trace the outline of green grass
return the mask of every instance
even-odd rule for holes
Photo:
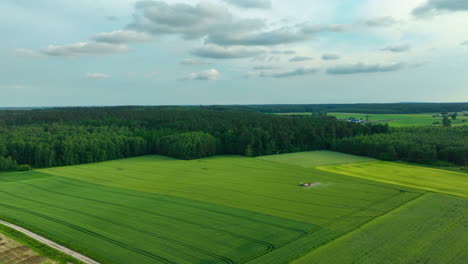
[[[468,175],[464,173],[436,169],[389,162],[373,162],[369,163],[354,164],[340,165],[336,165],[319,167],[320,170],[337,173],[349,176],[357,177],[382,182],[389,183],[436,192],[439,192],[468,198]]]
[[[358,227],[418,196],[422,193],[414,189],[349,177],[327,172],[253,158],[231,157],[218,157],[189,161],[173,160],[158,156],[149,156],[115,161],[0,175],[0,218],[20,225],[104,263],[285,263]],[[321,183],[317,188],[304,189],[296,185],[301,182],[313,181]]]
[[[274,155],[264,156],[258,157],[258,159],[276,162],[294,165],[296,165],[307,168],[311,168],[316,166],[320,166],[342,164],[359,163],[366,162],[375,161],[375,159],[342,153],[329,151],[312,151],[310,152],[305,152],[293,153]]]
[[[403,263],[421,263],[432,264],[448,263],[459,264],[466,263],[468,256],[466,248],[468,244],[468,200],[437,194],[428,194],[384,216],[379,218],[360,228],[314,251],[293,263],[298,264],[327,264],[342,263],[340,264],[355,263],[365,264],[376,263],[384,264]]]
[[[348,119],[352,117],[356,119],[368,120],[375,123],[387,123],[391,126],[396,127],[421,126],[431,126],[435,122],[439,122],[442,124],[442,117],[433,117],[434,114],[373,114],[351,113],[329,113],[328,115],[337,117],[339,119]],[[459,125],[468,124],[468,123],[462,123],[463,121],[468,122],[468,116],[458,116],[457,120],[451,120],[453,125]]]

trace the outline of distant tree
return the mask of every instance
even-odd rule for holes
[[[441,112],[441,115],[444,116],[448,116],[448,111],[445,109],[444,108]]]
[[[456,112],[452,114],[451,117],[453,120],[456,120],[458,116],[458,113]]]
[[[442,121],[443,126],[448,127],[450,127],[451,126],[451,122],[449,118],[447,117],[449,116],[444,116],[443,120]]]

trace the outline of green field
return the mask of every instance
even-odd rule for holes
[[[397,163],[383,162],[370,162],[372,163],[336,165],[319,167],[320,170],[337,173],[344,175],[362,178],[382,182],[396,184],[409,187],[418,188],[430,191],[438,192],[460,196],[468,198],[468,175],[464,173],[428,168]]]
[[[46,169],[28,172],[0,174],[0,218],[18,224],[105,263],[285,263],[313,249],[349,232],[379,216],[422,195],[421,191],[409,188],[340,175],[328,172],[253,158],[233,157],[219,157],[189,161],[174,160],[158,156],[147,156],[136,158],[85,165]],[[299,182],[313,182],[321,182],[317,187],[308,189],[297,186]]]
[[[264,156],[258,157],[258,159],[276,162],[294,165],[296,165],[307,168],[311,168],[316,166],[320,166],[342,164],[358,163],[375,161],[375,159],[342,153],[335,152],[329,151],[313,151],[309,152],[292,153],[275,155]]]
[[[432,126],[434,122],[438,122],[442,124],[442,117],[433,117],[434,115],[438,115],[438,113],[409,114],[376,114],[354,113],[329,113],[326,115],[334,116],[338,119],[351,119],[349,118],[364,120],[368,120],[372,123],[380,123],[384,124],[387,123],[393,127],[425,126]],[[456,120],[451,120],[452,125],[456,126],[465,124],[468,125],[468,116],[464,116],[460,113]],[[311,115],[311,113],[281,113],[277,115]]]
[[[357,119],[368,120],[374,123],[387,123],[391,126],[396,127],[421,126],[431,126],[435,122],[439,122],[442,124],[442,117],[432,117],[438,114],[434,114],[429,113],[427,114],[373,114],[351,113],[327,113],[331,116],[335,116],[339,119],[348,119],[351,117]],[[468,116],[463,116],[459,115],[456,121],[451,119],[452,125],[460,125],[464,124],[463,121],[468,122]]]
[[[468,242],[468,200],[437,194],[427,194],[422,197],[392,212],[373,221],[359,229],[349,233],[342,237],[314,251],[295,262],[295,264],[312,264],[357,263],[364,264],[377,263],[381,264],[406,263],[416,263],[437,264],[448,263],[459,264],[466,263],[468,256],[467,246]]]

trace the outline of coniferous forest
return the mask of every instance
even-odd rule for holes
[[[102,107],[98,108],[66,108],[23,110],[0,110],[0,170],[27,170],[31,167],[45,167],[69,165],[102,161],[149,154],[160,154],[182,159],[190,159],[229,154],[249,156],[255,156],[313,150],[333,150],[387,160],[400,160],[431,164],[439,162],[451,163],[466,166],[468,162],[468,127],[444,128],[440,127],[393,129],[386,125],[359,124],[339,121],[332,117],[319,115],[290,117],[270,115],[249,111],[218,110],[202,107]]]

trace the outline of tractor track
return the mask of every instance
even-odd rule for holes
[[[189,224],[203,228],[219,231],[233,236],[245,240],[258,244],[260,244],[266,247],[267,251],[275,248],[274,244],[264,241],[255,239],[234,233],[233,232],[218,228],[214,228],[210,226],[186,220],[182,218],[170,216],[150,211],[127,206],[115,203],[97,200],[63,193],[44,189],[33,185],[25,184],[37,189],[44,191],[75,198],[90,201],[99,204],[105,204],[122,208],[129,209],[134,211],[141,212],[152,215],[169,219],[179,221],[184,223]],[[52,204],[48,206],[53,206]]]
[[[116,193],[128,196],[142,199],[146,199],[158,201],[162,201],[187,207],[194,208],[201,210],[237,218],[245,219],[249,221],[263,224],[276,227],[281,229],[288,230],[299,233],[303,234],[307,233],[307,232],[297,228],[282,225],[260,220],[252,217],[244,216],[240,217],[236,214],[208,208],[204,207],[171,200],[172,196],[163,194],[157,194],[147,193],[151,195],[156,195],[165,198],[170,198],[168,199],[160,199],[153,197],[144,197],[136,195],[121,192],[117,191],[119,188],[111,187],[115,189],[111,191],[105,190],[100,190],[100,191],[114,194]],[[306,225],[312,225],[294,220],[286,219],[286,220],[299,223]],[[66,183],[57,179],[53,180],[70,185],[69,181]],[[90,199],[77,196],[72,196],[80,199]],[[196,202],[210,204],[208,203],[199,201],[195,200]],[[124,207],[125,206],[118,204],[114,204],[118,206]],[[36,188],[41,188],[33,185],[29,185]],[[55,192],[64,195],[71,195],[67,194]],[[248,211],[249,213],[258,214],[254,212]],[[260,214],[263,216],[269,216],[271,215]],[[99,186],[108,187],[107,186],[95,184]],[[40,189],[46,191],[51,192],[50,190]],[[146,210],[136,209],[137,210],[145,211]],[[238,209],[239,210],[247,211],[248,210]],[[103,203],[109,203],[108,201]],[[280,218],[276,216],[272,217]],[[79,186],[78,184],[74,186]],[[96,202],[100,201],[94,200]],[[214,205],[213,203],[209,205]]]
[[[132,230],[139,233],[158,238],[158,239],[172,243],[181,246],[185,247],[212,257],[222,261],[222,262],[230,264],[236,263],[230,259],[216,254],[194,246],[176,240],[163,235],[156,234],[152,232],[141,230],[132,226],[120,223],[98,216],[82,211],[58,206],[26,198],[5,192],[2,193],[6,193],[11,196],[20,199],[26,200],[31,202],[61,209],[67,211],[73,212],[93,218],[97,219],[101,221]]]
[[[145,256],[149,258],[163,263],[172,264],[176,264],[176,263],[163,257],[159,256],[147,251],[138,249],[118,241],[101,235],[92,231],[90,231],[80,227],[66,222],[49,216],[38,213],[22,208],[15,207],[7,204],[0,203],[0,206],[16,211],[21,212],[35,216],[41,218],[63,225],[75,230],[101,239],[112,244],[128,249],[128,250]]]

